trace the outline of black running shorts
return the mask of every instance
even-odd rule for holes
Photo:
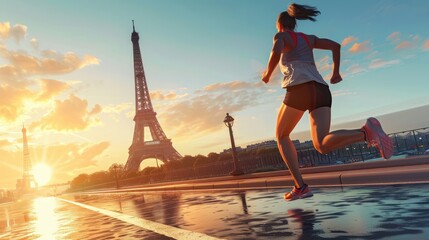
[[[287,87],[287,92],[283,103],[291,107],[304,111],[309,110],[309,112],[321,107],[331,107],[332,103],[332,98],[331,93],[328,86],[314,81],[305,83],[289,87]]]

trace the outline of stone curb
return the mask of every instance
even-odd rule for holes
[[[395,184],[420,183],[429,183],[429,164],[414,164],[406,166],[402,165],[381,168],[368,168],[340,171],[322,171],[315,173],[311,173],[303,174],[306,183],[313,187],[322,186],[341,186]],[[86,192],[89,193],[120,193],[131,192],[154,191],[186,191],[219,190],[233,190],[256,189],[285,188],[290,188],[294,184],[290,175],[271,175],[271,176],[252,178],[231,179],[220,181],[209,181],[185,183],[171,183],[163,185],[151,186],[144,186],[132,188],[118,189],[107,189],[96,191]]]

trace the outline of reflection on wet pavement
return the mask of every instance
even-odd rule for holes
[[[12,205],[4,206],[3,209],[4,215],[0,215],[0,239],[9,239],[13,240],[18,239],[91,239],[95,240],[106,239],[150,239],[154,240],[163,239],[171,239],[122,222],[118,220],[107,217],[82,208],[67,204],[51,196],[46,198],[38,198],[31,201],[20,202]]]
[[[100,195],[70,195],[65,197],[70,200],[168,225],[226,239],[408,239],[429,239],[429,197],[428,184],[412,185],[334,188],[313,188],[315,195],[311,198],[286,203],[283,199],[284,190],[272,190],[216,192],[161,192]],[[132,239],[141,236],[154,239],[164,239],[159,235],[149,235],[156,234],[102,215],[92,213],[87,210],[48,198],[45,203],[33,203],[31,212],[15,218],[12,224],[13,209],[9,209],[8,218],[5,214],[1,215],[0,235],[9,232],[16,235],[20,232],[34,233],[29,239],[34,239],[44,235],[74,239],[78,238],[93,239]],[[39,213],[37,209],[43,209],[44,204],[50,206]],[[50,229],[43,229],[46,224],[51,225]],[[43,218],[37,215],[43,212]]]

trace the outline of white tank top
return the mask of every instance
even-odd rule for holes
[[[328,85],[318,71],[315,64],[314,59],[312,48],[305,34],[288,31],[295,43],[295,47],[291,51],[283,53],[281,58],[280,65],[280,69],[284,76],[282,83],[282,88],[285,88],[308,82],[313,81],[326,85]]]

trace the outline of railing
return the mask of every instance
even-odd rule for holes
[[[163,168],[162,172],[154,173],[144,176],[138,176],[120,180],[120,186],[138,185],[152,183],[169,182],[230,175],[228,174],[235,168],[232,159],[193,167],[174,169]],[[321,154],[314,149],[314,147],[310,147],[306,144],[296,146],[300,167],[309,167],[349,163],[381,158],[378,150],[372,147],[368,147],[364,142],[353,144],[326,154]],[[409,155],[428,154],[429,144],[429,128],[416,129],[389,134],[394,146],[394,155],[405,157]],[[246,173],[260,172],[287,169],[277,149],[273,149],[273,151],[260,154],[255,154],[239,155],[238,158],[241,169]],[[102,184],[88,186],[84,189],[93,189],[103,187],[113,187],[114,183],[110,182]]]
[[[318,152],[312,147],[305,147],[297,146],[297,150],[300,167],[309,167],[357,162],[373,159],[381,158],[379,151],[373,147],[368,147],[366,143],[362,142],[347,146],[343,148],[335,150],[327,154],[322,154]],[[226,176],[235,168],[231,158],[229,161],[212,163],[192,168],[173,170],[164,172],[162,177],[158,174],[151,176],[151,182],[160,182],[156,180],[162,178],[162,181],[174,181],[201,178],[220,176]],[[429,128],[422,128],[389,134],[394,146],[394,155],[405,157],[411,155],[415,155],[424,154],[429,148]],[[244,157],[238,157],[239,163],[242,170],[246,173],[261,172],[266,171],[287,169],[279,153],[275,151],[257,156],[253,155]]]

